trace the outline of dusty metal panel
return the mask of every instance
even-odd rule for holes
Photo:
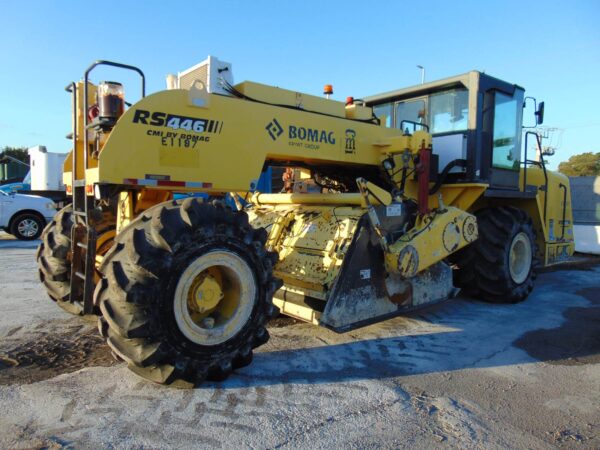
[[[339,276],[328,299],[326,307],[321,319],[321,323],[335,330],[350,326],[358,321],[367,320],[394,312],[398,307],[387,299],[384,283],[386,274],[383,263],[383,251],[378,241],[372,238],[373,230],[366,216],[363,216],[358,226],[359,228],[348,252]]]
[[[569,177],[572,195],[572,203],[573,217],[575,224],[600,225],[600,177],[588,176],[584,177]]]
[[[274,275],[283,280],[284,285],[276,295],[276,302],[283,312],[297,318],[322,325],[339,332],[345,331],[412,310],[422,306],[446,299],[455,293],[452,283],[451,269],[445,263],[438,263],[411,278],[405,278],[387,273],[384,264],[384,255],[379,239],[373,229],[364,208],[356,207],[341,207],[302,205],[279,205],[253,208],[248,211],[252,225],[265,227],[269,233],[268,245],[279,253],[280,261],[274,266]],[[390,232],[402,230],[410,214],[389,214],[385,207],[379,205],[376,209],[383,227]]]
[[[279,261],[274,268],[274,275],[283,280],[287,287],[303,294],[325,299],[338,273],[354,235],[359,218],[365,213],[361,207],[337,207],[302,205],[278,205],[253,208],[248,211],[250,221],[255,228],[264,227],[269,233],[267,247],[279,253]]]
[[[383,252],[367,217],[363,216],[351,247],[347,254],[338,278],[330,295],[319,323],[338,332],[346,331],[427,305],[448,299],[456,294],[457,290],[453,287],[451,268],[444,263],[439,263],[423,271],[411,278],[405,278],[387,273],[384,266]],[[384,218],[383,225],[389,228],[400,228],[406,218]]]

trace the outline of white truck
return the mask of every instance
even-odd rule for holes
[[[7,194],[7,193],[0,191],[0,228],[13,235],[20,240],[30,240],[37,239],[40,235],[44,227],[53,217],[57,211],[57,205],[52,201],[44,197],[33,195],[26,195],[14,193]]]
[[[62,178],[62,170],[64,161],[67,156],[67,153],[56,153],[48,152],[45,146],[35,146],[28,149],[29,158],[30,162],[29,166],[30,170],[21,182],[8,183],[0,186],[0,190],[6,193],[15,192],[31,195],[37,195],[48,198],[57,203],[66,204],[69,200],[66,194]]]

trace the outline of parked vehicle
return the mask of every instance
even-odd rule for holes
[[[21,191],[27,191],[31,190],[31,173],[29,170],[23,180],[15,182],[4,184],[0,186],[0,191],[1,191],[7,194],[20,192]]]
[[[30,240],[37,239],[41,234],[43,229],[48,222],[52,220],[56,212],[56,204],[48,199],[40,196],[11,193],[10,194],[0,191],[0,228],[13,235],[20,240]]]

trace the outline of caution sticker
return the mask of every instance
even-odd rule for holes
[[[386,216],[389,217],[397,217],[402,215],[402,204],[400,203],[395,203],[388,205],[386,208]]]

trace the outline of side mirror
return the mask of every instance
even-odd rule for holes
[[[540,102],[540,103],[536,112],[535,111],[536,120],[536,124],[539,125],[543,124],[544,116],[544,106],[545,106],[544,102]]]

